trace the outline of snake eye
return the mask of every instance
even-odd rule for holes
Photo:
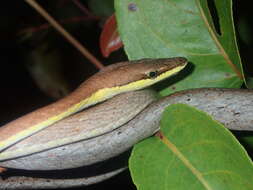
[[[152,71],[148,73],[148,77],[151,78],[156,78],[158,75],[158,71]]]

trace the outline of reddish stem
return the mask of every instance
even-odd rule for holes
[[[101,19],[97,16],[95,16],[91,13],[90,12],[79,0],[72,0],[73,3],[85,14],[92,18],[97,19]]]
[[[34,27],[30,27],[23,29],[17,33],[23,33],[30,32],[32,33],[47,29],[53,26],[48,23],[43,23],[45,24],[42,24],[38,26]],[[92,20],[95,18],[91,18],[86,16],[77,16],[79,17],[74,17],[58,21],[59,23],[64,24],[74,23],[82,21]]]

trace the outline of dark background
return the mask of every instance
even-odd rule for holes
[[[23,1],[16,0],[10,1],[3,1],[0,7],[0,60],[1,64],[0,71],[0,124],[2,125],[30,111],[54,101],[54,99],[45,95],[37,86],[26,68],[23,54],[28,52],[36,46],[36,43],[41,43],[37,36],[31,38],[30,42],[20,43],[20,37],[17,33],[30,26],[38,26],[46,22],[36,12]],[[244,1],[234,0],[234,14],[235,24],[240,52],[246,74],[253,76],[253,66],[252,62],[253,58],[253,37],[252,33],[253,29],[252,25],[253,15],[251,6],[248,1]],[[76,87],[82,80],[98,71],[97,69],[84,58],[58,34],[54,30],[50,30],[49,35],[53,40],[56,49],[58,47],[64,56],[63,69],[64,75],[70,83],[72,89]],[[107,17],[103,16],[97,21],[86,21],[82,23],[77,23],[71,33],[87,47],[98,59],[107,64],[121,60],[125,58],[123,51],[114,53],[107,59],[103,58],[99,49],[99,37],[103,20]],[[116,188],[135,189],[128,172],[123,172],[122,174],[115,177],[102,183],[79,189],[99,189]],[[45,1],[37,1],[57,18],[62,16],[59,10],[52,8],[58,6],[56,2],[51,4]],[[62,0],[63,5],[61,9],[68,7],[71,0]],[[85,5],[87,6],[86,1],[80,1]]]

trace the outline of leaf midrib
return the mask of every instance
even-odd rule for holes
[[[243,79],[243,77],[241,73],[237,68],[232,62],[222,46],[219,41],[217,37],[211,27],[208,21],[200,4],[199,0],[196,0],[196,4],[200,11],[200,15],[202,18],[205,24],[206,25],[209,32],[217,47],[220,52],[220,53],[235,72],[240,79]]]
[[[177,158],[183,162],[186,167],[190,170],[207,190],[213,190],[209,184],[204,178],[200,171],[191,164],[190,162],[178,149],[161,131],[157,132],[160,134],[156,135],[157,138],[162,141],[162,143],[166,145],[177,157]]]

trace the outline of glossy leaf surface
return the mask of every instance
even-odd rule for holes
[[[253,189],[253,168],[252,163],[247,154],[243,148],[229,131],[205,113],[187,105],[179,104],[175,104],[167,108],[164,113],[161,122],[161,131],[154,137],[145,140],[135,146],[130,159],[130,169],[133,180],[139,190],[154,190],[152,189],[163,190],[167,189],[184,190],[186,189],[191,190],[242,190],[240,189],[248,190]]]
[[[104,57],[108,57],[110,54],[112,52],[122,47],[123,46],[122,42],[118,33],[116,20],[115,15],[114,13],[113,15],[108,18],[104,25],[100,38],[100,48],[102,53]]]
[[[115,5],[117,19],[120,35],[129,59],[171,57],[180,56],[187,57],[191,63],[187,70],[185,70],[186,77],[178,79],[176,79],[177,83],[170,86],[167,84],[165,89],[161,91],[162,95],[167,95],[173,92],[190,88],[213,87],[221,87],[236,88],[240,87],[244,79],[237,47],[235,37],[232,14],[232,5],[231,0],[216,0],[212,1],[202,0],[171,0],[167,1],[161,0],[124,0],[126,1],[116,0]],[[218,24],[216,29],[214,25],[214,21]],[[208,3],[213,1],[213,4]]]

